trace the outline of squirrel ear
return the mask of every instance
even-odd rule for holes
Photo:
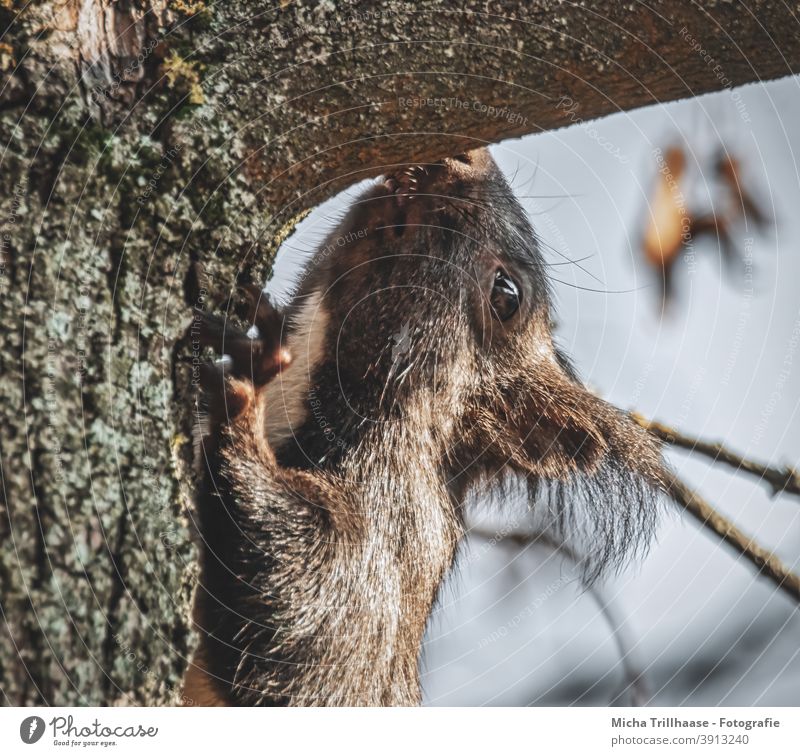
[[[527,394],[518,387],[518,396],[524,397],[512,411],[504,410],[510,444],[505,462],[523,472],[554,480],[566,480],[575,472],[591,476],[602,466],[615,468],[641,478],[656,486],[663,486],[663,465],[658,447],[645,431],[627,415],[587,390],[573,374],[568,364],[556,360],[536,367]]]
[[[510,436],[509,441],[518,448],[510,461],[530,472],[552,479],[563,479],[576,471],[591,473],[595,469],[609,448],[606,428],[609,411],[616,412],[569,376],[559,364],[549,362],[538,367],[525,392],[520,394],[522,398],[505,418]]]
[[[472,410],[467,413],[465,431],[457,453],[466,469],[473,468],[492,473],[508,467],[526,476],[566,482],[577,474],[592,477],[602,468],[617,470],[659,485],[662,467],[658,448],[643,429],[624,413],[597,397],[582,385],[566,362],[560,357],[554,360],[539,360],[525,372],[492,381],[487,393],[480,394]]]

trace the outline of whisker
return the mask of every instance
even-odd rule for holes
[[[596,293],[609,294],[629,294],[638,292],[652,287],[654,284],[647,284],[640,287],[629,289],[620,290],[604,289],[595,289],[590,287],[586,287],[564,281],[551,277],[551,279],[557,283],[579,290]]]
[[[560,262],[553,263],[547,262],[544,263],[546,267],[555,267],[567,265],[571,264],[575,264],[591,259],[596,255],[591,254],[574,260],[570,259]]]

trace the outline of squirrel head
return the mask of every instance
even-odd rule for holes
[[[660,479],[660,453],[644,432],[625,415],[595,396],[581,384],[551,336],[551,296],[541,248],[525,213],[488,150],[481,148],[431,164],[402,166],[365,191],[312,258],[301,279],[288,317],[294,332],[292,351],[309,378],[327,428],[337,439],[364,427],[387,427],[387,438],[418,438],[438,454],[455,498],[460,500],[471,483],[513,473],[520,475],[532,491],[551,481],[562,491],[583,486],[585,498],[614,489],[620,511],[595,512],[595,525],[614,529],[627,522],[608,549],[615,551],[652,517],[643,492]]]

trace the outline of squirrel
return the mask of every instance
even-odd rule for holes
[[[473,486],[499,484],[512,475],[524,484],[532,506],[546,509],[548,527],[560,540],[578,539],[585,545],[585,572],[589,581],[647,542],[653,530],[662,466],[658,445],[626,415],[584,388],[551,336],[551,298],[544,259],[526,215],[487,149],[481,148],[430,164],[405,166],[366,189],[309,261],[288,307],[278,311],[257,286],[245,288],[250,329],[238,330],[219,317],[197,312],[192,326],[202,341],[226,358],[202,367],[200,377],[203,418],[198,457],[203,476],[196,503],[204,549],[194,611],[201,644],[185,678],[185,695],[201,705],[417,705],[420,701],[418,662],[426,623],[465,532],[463,502]]]

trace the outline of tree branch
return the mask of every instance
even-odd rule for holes
[[[257,204],[272,209],[294,202],[293,212],[315,205],[321,197],[399,163],[434,161],[473,146],[577,124],[606,115],[800,72],[799,21],[789,4],[764,1],[707,4],[669,0],[627,4],[612,0],[556,5],[548,0],[476,3],[433,0],[376,4],[365,0],[321,6],[308,0],[289,3],[233,2],[211,4],[191,19],[177,19],[172,3],[150,0],[143,10],[131,14],[111,5],[83,24],[83,15],[63,13],[51,2],[26,10],[31,28],[53,27],[58,53],[44,58],[63,67],[64,88],[71,86],[75,70],[81,71],[85,105],[100,124],[121,123],[140,99],[171,88],[186,106],[207,109],[213,133],[235,134],[246,152],[241,171],[258,186]],[[25,91],[25,79],[39,79],[46,69],[20,54],[20,70],[0,99]],[[121,41],[100,32],[108,27],[122,30]],[[179,128],[171,132],[174,138],[195,143]],[[29,27],[17,23],[11,30],[18,36]],[[146,60],[140,67],[128,63],[138,55]],[[52,98],[52,87],[35,97]]]
[[[773,496],[783,492],[800,496],[800,474],[791,467],[787,466],[782,469],[771,467],[748,459],[734,452],[721,443],[707,441],[682,433],[667,425],[655,421],[651,421],[636,413],[631,413],[631,417],[642,427],[661,440],[671,445],[704,455],[716,462],[720,462],[733,468],[753,475],[771,486]]]
[[[669,495],[705,527],[711,530],[739,553],[755,565],[759,572],[773,580],[776,584],[800,603],[800,578],[788,568],[771,552],[761,547],[684,483],[681,479],[668,469],[664,469],[663,483]],[[650,421],[636,413],[629,413],[633,420],[660,440],[703,453],[715,460],[758,476],[775,486],[777,481],[780,490],[790,490],[795,482],[783,472],[774,470],[742,458],[721,445],[706,442],[683,435],[664,425]]]
[[[275,13],[264,6],[226,22],[234,27],[241,56],[228,71],[234,91],[252,91],[252,82],[259,81],[258,97],[237,100],[238,122],[252,124],[242,135],[254,149],[250,163],[264,178],[264,196],[277,206],[297,197],[305,207],[318,199],[300,194],[322,182],[325,195],[399,163],[434,161],[470,147],[567,126],[619,112],[800,72],[798,20],[788,5],[759,0],[746,5],[727,3],[705,4],[672,0],[627,4],[612,0],[554,6],[549,0],[454,4],[438,0],[416,3],[391,3],[378,12],[371,2],[352,2],[345,7],[310,13],[301,1]],[[265,149],[262,133],[277,136]]]
[[[800,577],[792,572],[773,554],[760,546],[687,486],[684,482],[671,472],[665,472],[665,478],[669,493],[673,499],[700,522],[705,527],[710,529],[740,554],[745,557],[755,565],[759,572],[770,578],[782,589],[800,603]]]

